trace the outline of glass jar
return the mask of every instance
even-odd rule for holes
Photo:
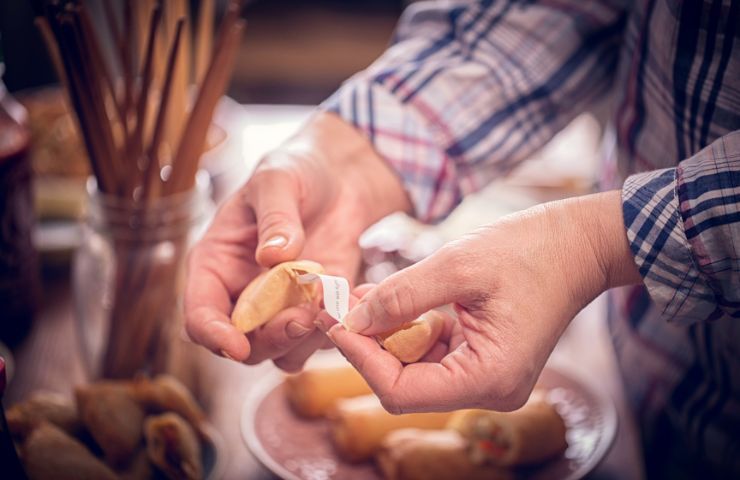
[[[83,358],[91,377],[128,378],[138,373],[155,374],[167,371],[172,344],[182,325],[180,306],[184,283],[184,261],[188,249],[202,234],[213,210],[208,173],[200,171],[193,190],[144,203],[126,200],[99,192],[95,180],[91,177],[87,183],[88,205],[83,227],[82,242],[76,253],[73,268],[73,286]]]

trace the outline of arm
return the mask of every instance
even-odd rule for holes
[[[653,299],[660,307],[665,318],[685,323],[716,318],[722,314],[740,318],[740,131],[734,131],[718,139],[692,157],[680,163],[678,167],[640,174],[630,177],[623,186],[623,209],[627,234],[635,261]]]
[[[371,66],[348,81],[323,107],[336,113],[363,133],[371,142],[376,150],[399,174],[412,201],[417,217],[425,221],[437,221],[452,210],[463,197],[509,171],[539,148],[595,99],[609,89],[615,68],[625,17],[617,2],[584,2],[564,0],[554,2],[511,4],[503,2],[427,3],[412,5],[403,16],[393,46]]]

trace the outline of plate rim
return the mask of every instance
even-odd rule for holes
[[[274,474],[285,480],[303,480],[298,476],[273,459],[258,439],[254,420],[258,409],[266,395],[279,385],[284,380],[284,375],[275,371],[266,373],[264,377],[258,380],[246,396],[242,406],[240,418],[240,429],[242,438],[249,450],[262,465]],[[562,480],[577,480],[581,479],[591,472],[604,460],[611,449],[616,439],[619,423],[619,419],[614,399],[610,396],[594,388],[578,376],[565,373],[560,368],[547,366],[542,371],[549,370],[577,384],[595,398],[604,408],[604,421],[603,434],[604,440],[600,442],[591,458]]]

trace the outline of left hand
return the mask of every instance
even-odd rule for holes
[[[630,252],[622,220],[620,193],[616,191],[542,205],[510,216],[447,245],[425,260],[391,276],[367,292],[349,312],[345,320],[351,332],[332,321],[324,311],[319,316],[321,327],[347,358],[361,372],[390,413],[452,410],[462,408],[485,408],[504,411],[518,408],[526,401],[548,357],[570,320],[597,295],[610,287],[642,281]],[[441,342],[423,362],[404,366],[369,336],[387,331],[432,309],[447,304],[454,304],[456,318],[450,318]]]

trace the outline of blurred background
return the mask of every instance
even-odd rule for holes
[[[248,23],[228,94],[239,103],[316,104],[330,95],[344,79],[365,67],[383,51],[388,43],[400,13],[409,1],[399,0],[252,0],[247,2],[245,13]],[[33,9],[30,1],[0,0],[0,32],[6,67],[5,82],[10,92],[57,82],[38,30],[33,27]],[[226,1],[219,0],[219,10],[223,11]],[[12,48],[21,44],[24,48]]]

